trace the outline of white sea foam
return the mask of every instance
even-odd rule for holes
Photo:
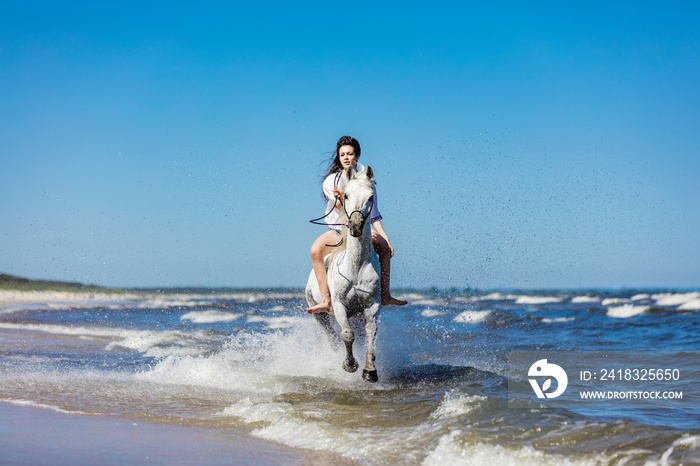
[[[315,422],[311,419],[300,419],[299,416],[294,416],[295,410],[291,404],[280,402],[268,402],[256,403],[247,398],[240,402],[226,408],[219,414],[223,416],[234,416],[250,424],[264,423],[267,425],[256,429],[251,433],[259,437],[287,444],[296,447],[315,449],[335,450],[340,449],[339,453],[349,453],[353,449],[339,438],[341,433],[327,423],[320,421]]]
[[[674,441],[671,447],[665,451],[661,457],[660,464],[664,466],[670,464],[669,459],[676,449],[688,450],[693,449],[698,449],[700,446],[700,436],[692,435],[694,436],[685,436],[678,439]]]
[[[40,403],[29,400],[18,399],[4,398],[0,398],[0,402],[4,402],[15,405],[22,406],[37,408],[42,409],[47,409],[58,413],[67,414],[90,415],[95,415],[81,411],[75,410],[66,410],[57,406]]]
[[[559,317],[555,318],[542,318],[541,321],[545,323],[560,323],[573,321],[576,319],[573,317]]]
[[[549,454],[528,446],[517,449],[482,443],[471,444],[462,440],[465,435],[461,430],[455,430],[441,437],[438,444],[423,461],[424,466],[478,465],[493,466],[491,465],[506,466],[512,465],[523,466],[531,465],[536,466],[584,466],[601,464],[601,457],[584,458],[577,460],[571,460],[558,455]]]
[[[572,298],[571,302],[574,303],[589,303],[600,302],[600,298],[598,297],[586,296],[577,296]]]
[[[469,311],[465,311],[456,316],[452,321],[459,323],[465,323],[469,324],[478,323],[484,321],[492,312],[491,310],[481,311],[475,311],[471,310]]]
[[[256,315],[247,316],[247,323],[262,323],[266,324],[268,328],[273,329],[277,329],[288,328],[292,326],[300,317],[285,316],[275,317],[271,317]]]
[[[422,298],[414,300],[410,301],[411,306],[412,305],[423,306],[439,306],[445,304],[445,301],[442,299]]]
[[[652,295],[652,300],[653,298],[658,306],[680,306],[691,301],[695,300],[700,299],[700,292],[690,292],[686,293],[670,293],[656,294]]]
[[[397,298],[406,300],[410,302],[410,303],[414,303],[415,301],[425,299],[426,297],[425,295],[413,292],[411,293],[407,293],[397,296]]]
[[[549,296],[520,296],[515,300],[516,304],[526,304],[537,305],[542,304],[557,303],[562,302],[563,299],[559,297]]]
[[[236,313],[224,312],[216,310],[209,310],[205,311],[195,311],[189,312],[181,316],[181,320],[189,320],[195,323],[206,323],[229,322],[239,318],[244,314]]]
[[[421,316],[430,318],[444,315],[448,312],[432,309],[424,309],[420,314]]]
[[[149,371],[139,375],[142,379],[163,383],[201,386],[261,394],[273,394],[303,391],[304,377],[312,377],[333,385],[351,387],[360,386],[364,383],[360,375],[347,373],[341,368],[344,352],[332,350],[322,330],[314,318],[296,317],[287,331],[267,333],[253,332],[241,332],[231,336],[219,352],[205,356],[191,355],[176,355],[163,359]],[[356,345],[356,355],[360,362],[362,354],[360,345]]]
[[[607,298],[603,300],[601,304],[604,306],[606,306],[618,304],[624,304],[629,302],[629,300],[628,299],[620,298]]]
[[[474,302],[487,301],[504,301],[515,300],[518,296],[513,295],[509,294],[505,294],[498,292],[494,292],[486,295],[480,296],[475,296],[471,297],[470,301]]]
[[[638,301],[643,300],[650,299],[650,295],[648,294],[643,293],[641,294],[637,294],[630,298],[631,301]]]
[[[607,316],[615,318],[627,318],[639,315],[644,313],[651,308],[648,306],[636,306],[629,304],[621,306],[608,308],[607,313],[606,311]]]
[[[246,303],[254,303],[266,300],[286,300],[303,298],[303,294],[294,292],[244,292],[209,294],[183,293],[130,293],[124,292],[116,293],[94,292],[34,291],[0,290],[0,310],[4,311],[31,310],[49,310],[82,309],[100,307],[111,309],[192,307],[205,306],[223,300],[231,300]]]
[[[700,310],[700,298],[695,298],[697,299],[691,299],[691,300],[684,303],[678,307],[678,310]]]
[[[370,427],[357,427],[350,429],[326,421],[327,411],[321,410],[317,412],[309,411],[308,406],[296,406],[290,403],[265,401],[259,402],[248,398],[226,408],[220,412],[220,416],[234,416],[249,424],[264,425],[253,430],[252,435],[296,447],[332,451],[361,462],[369,460],[374,463],[416,464],[420,455],[420,446],[435,428],[432,423],[409,427],[388,429],[376,426]],[[407,444],[414,445],[410,450],[403,447]]]
[[[174,355],[166,357],[150,370],[136,375],[138,380],[167,384],[184,385],[246,392],[251,391],[270,395],[275,389],[282,390],[293,388],[286,386],[263,373],[234,364],[227,356],[220,353],[206,356]]]
[[[456,417],[465,414],[467,414],[478,408],[487,398],[484,396],[473,394],[475,395],[461,395],[452,391],[445,394],[439,406],[431,415],[432,418],[443,418]]]
[[[254,430],[252,434],[262,438],[286,444],[294,447],[334,451],[357,459],[367,454],[367,448],[373,438],[360,430],[355,433],[356,437],[366,437],[370,441],[356,445],[352,445],[358,440],[353,441],[341,430],[322,420],[305,419],[295,414],[294,406],[287,403],[277,402],[270,402],[256,403],[247,398],[225,409],[219,415],[226,416],[234,416],[250,424],[264,423],[265,425]]]
[[[202,342],[207,342],[211,340],[207,335],[201,332],[194,332],[188,333],[177,331],[135,330],[131,329],[100,327],[76,327],[47,324],[21,324],[0,322],[0,328],[48,333],[58,335],[69,335],[79,337],[88,337],[94,339],[105,339],[110,340],[105,349],[109,350],[120,347],[136,350],[146,356],[162,356],[175,353],[195,354],[201,351],[195,343]]]

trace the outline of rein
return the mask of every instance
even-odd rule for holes
[[[332,213],[336,206],[334,206],[323,216],[315,219],[309,220],[310,223],[318,225],[337,226],[346,226],[346,223],[329,223],[321,222],[321,220],[325,218]],[[333,247],[338,247],[342,245],[343,241],[342,236],[340,241],[333,245],[326,244],[326,246]]]
[[[347,213],[346,206],[345,202],[341,202],[343,206],[343,211],[345,214],[348,221],[352,215],[356,212],[360,213],[362,217],[362,225],[363,229],[368,217],[371,215],[374,199],[372,198],[369,209],[367,215],[363,214],[360,210],[356,209],[349,214]],[[329,216],[335,208],[335,205],[323,216],[315,219],[309,220],[310,223],[318,225],[335,226],[346,226],[347,228],[347,223],[330,223],[322,222],[320,221]],[[325,245],[331,247],[339,247],[343,242],[342,238],[337,244],[333,245]]]

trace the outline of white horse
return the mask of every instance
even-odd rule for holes
[[[369,219],[373,204],[374,182],[372,169],[368,166],[365,172],[357,172],[351,167],[347,171],[345,182],[343,206],[346,222],[343,227],[342,242],[333,253],[326,257],[327,277],[335,318],[341,329],[341,335],[346,348],[346,358],[341,366],[348,372],[355,372],[359,366],[352,353],[352,346],[355,338],[349,318],[364,318],[367,343],[366,363],[363,372],[363,379],[370,382],[376,382],[378,378],[374,363],[375,357],[376,318],[380,308],[380,268],[378,258],[372,247],[371,231]],[[308,280],[305,292],[308,305],[313,306],[321,302],[321,295],[315,274],[312,269]],[[328,313],[321,312],[313,314],[329,336],[331,342],[339,344],[339,339]]]

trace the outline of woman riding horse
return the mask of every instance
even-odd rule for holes
[[[321,292],[322,301],[316,305],[308,308],[307,312],[311,313],[320,312],[333,312],[332,302],[327,280],[327,274],[324,258],[333,251],[333,246],[340,241],[340,222],[343,206],[342,194],[344,181],[341,175],[350,168],[363,170],[362,166],[357,163],[361,152],[360,144],[357,140],[349,136],[342,136],[338,142],[323,183],[323,193],[328,202],[326,220],[329,230],[318,237],[311,247],[311,256],[313,269]],[[391,297],[390,290],[390,261],[394,254],[394,249],[381,222],[382,217],[377,209],[377,198],[375,190],[370,221],[372,228],[372,244],[379,257],[381,273],[381,305],[404,305],[408,302]]]

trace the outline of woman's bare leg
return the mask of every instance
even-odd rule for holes
[[[372,239],[373,245],[379,257],[381,281],[381,303],[383,306],[392,305],[402,306],[407,304],[407,301],[400,300],[392,297],[390,290],[390,271],[391,251],[388,244],[385,239],[374,231],[372,231]]]
[[[333,248],[329,245],[337,244],[339,236],[333,231],[327,231],[318,238],[313,244],[311,248],[311,253],[312,265],[319,287],[321,293],[322,301],[318,304],[307,309],[308,313],[323,312],[333,312],[327,278],[327,273],[324,260],[325,256],[331,252]]]

